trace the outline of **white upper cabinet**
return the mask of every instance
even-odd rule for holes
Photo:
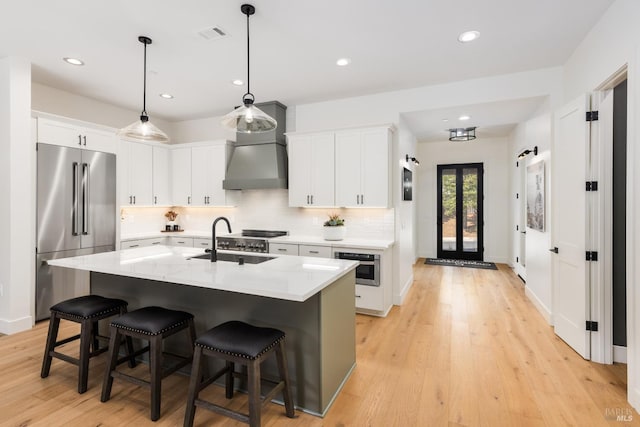
[[[170,190],[170,153],[168,148],[160,146],[152,146],[153,156],[152,166],[153,170],[152,174],[153,198],[152,203],[155,205],[171,205]]]
[[[230,144],[226,141],[221,141],[180,148],[171,149],[171,168],[172,200],[175,205],[190,206],[228,206],[233,205],[232,192],[224,190],[222,186],[225,175],[227,162],[230,151]]]
[[[120,175],[120,193],[121,205],[127,206],[149,206],[153,204],[153,147],[145,144],[125,141],[120,140],[120,152],[118,158],[118,167]]]
[[[289,179],[289,206],[295,207],[316,206],[333,206],[335,202],[334,195],[335,191],[334,186],[335,179],[334,172],[334,132],[325,132],[317,134],[288,135]]]
[[[390,140],[391,132],[388,127],[379,127],[335,132],[335,186],[336,190],[335,199],[335,205],[343,207],[378,207],[385,208],[389,206],[389,200]]]
[[[38,117],[37,121],[38,141],[44,143],[103,152],[114,153],[118,153],[118,142],[115,136],[115,132],[91,128],[90,126],[86,126]]]
[[[171,150],[170,162],[171,196],[174,205],[187,206],[191,205],[192,197],[192,172],[191,157],[192,153],[191,148],[175,148]]]

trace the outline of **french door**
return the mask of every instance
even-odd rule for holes
[[[466,164],[437,165],[437,209],[438,233],[437,254],[438,258],[466,260],[483,260],[483,163],[468,163]]]

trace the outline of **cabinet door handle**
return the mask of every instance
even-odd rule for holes
[[[361,298],[361,296],[356,294],[355,297],[357,298]]]
[[[191,204],[191,196],[188,196],[188,201],[187,199],[188,204]]]
[[[278,251],[285,252],[288,250],[284,248],[278,248]]]
[[[185,242],[183,241],[179,241],[176,243],[181,244],[185,244]]]
[[[82,145],[86,146],[86,134],[85,136],[84,134],[83,139],[84,144]]]
[[[130,245],[129,248],[134,248],[139,246],[139,244],[134,244],[136,245]]]
[[[157,245],[161,243],[162,242],[152,242],[151,244],[153,245]]]
[[[313,206],[313,195],[311,195],[311,203]]]
[[[133,204],[136,204],[136,197],[134,194],[133,199]]]
[[[132,197],[130,194],[129,199],[129,204],[133,204]]]
[[[314,254],[319,254],[319,251],[311,250],[308,252]]]
[[[308,195],[305,197],[307,198],[307,202],[305,203],[310,204],[310,196]]]
[[[360,195],[357,195],[357,204],[360,204]]]
[[[364,204],[364,196],[362,193],[360,197],[361,204]]]
[[[157,204],[157,196],[154,196],[154,204]]]

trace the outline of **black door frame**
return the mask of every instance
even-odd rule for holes
[[[437,165],[437,258],[483,261],[484,244],[483,235],[484,222],[483,211],[483,178],[484,172],[483,163],[466,163],[462,164],[453,164]],[[465,168],[478,168],[477,211],[478,222],[477,227],[477,252],[464,252],[463,247],[462,213],[463,171]],[[443,250],[442,213],[442,171],[446,169],[456,169],[456,175],[456,251],[447,251]]]

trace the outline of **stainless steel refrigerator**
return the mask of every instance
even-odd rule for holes
[[[48,266],[47,260],[111,251],[115,250],[116,210],[116,159],[115,154],[37,143],[37,226],[36,261],[36,320],[41,320],[49,317],[51,306],[65,299],[88,294],[90,290],[88,273]]]

